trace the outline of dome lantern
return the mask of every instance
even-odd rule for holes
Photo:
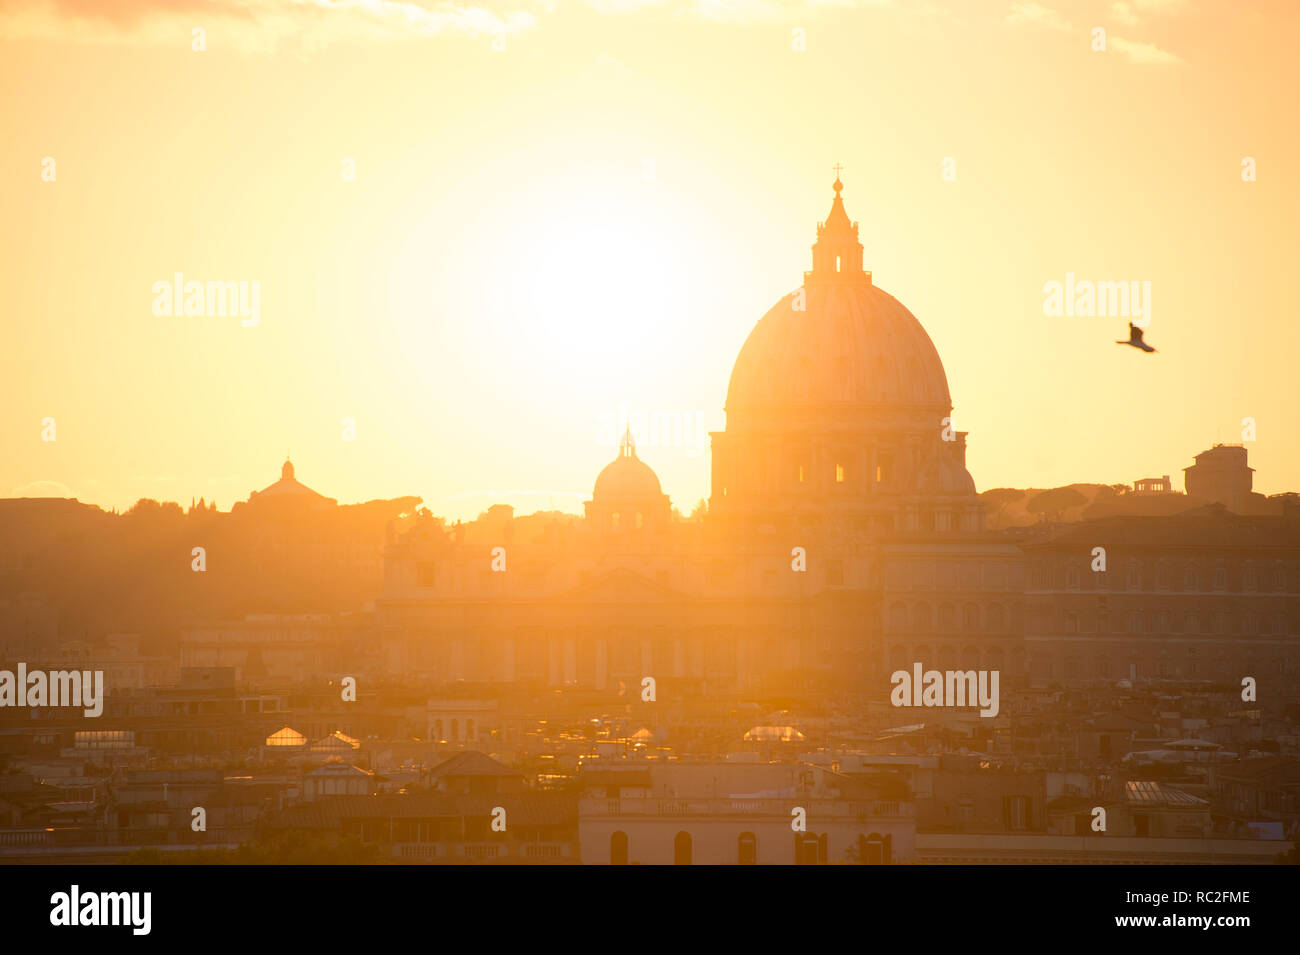
[[[841,194],[844,185],[837,175],[842,167],[836,164],[837,177],[833,185],[835,194],[830,212],[825,222],[819,223],[817,229],[817,241],[812,245],[813,269],[805,274],[805,282],[843,281],[870,282],[872,276],[863,269],[863,247],[858,238],[858,223],[850,221],[845,210]]]

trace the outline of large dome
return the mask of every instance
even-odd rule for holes
[[[727,393],[725,431],[713,433],[710,513],[772,524],[784,519],[825,520],[862,529],[919,531],[974,530],[982,526],[974,484],[965,466],[966,434],[951,427],[952,404],[944,368],[935,346],[918,320],[898,300],[875,286],[870,272],[864,269],[858,227],[845,213],[838,178],[830,214],[817,228],[811,267],[799,289],[781,299],[752,329],[734,365]]]
[[[808,283],[804,289],[783,298],[758,322],[744,344],[733,368],[725,404],[730,425],[744,423],[736,420],[816,408],[824,414],[827,406],[856,407],[862,411],[906,410],[933,414],[935,424],[952,409],[945,372],[936,348],[918,320],[897,299],[870,283],[869,277],[864,281],[836,283]]]

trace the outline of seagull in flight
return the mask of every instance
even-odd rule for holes
[[[1155,348],[1147,344],[1143,340],[1143,330],[1131,322],[1129,323],[1130,333],[1130,338],[1127,340],[1117,340],[1116,344],[1129,345],[1138,348],[1145,352],[1156,352]]]

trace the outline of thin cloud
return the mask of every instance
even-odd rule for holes
[[[194,29],[203,28],[209,48],[220,42],[232,42],[241,50],[274,48],[282,41],[292,39],[314,48],[353,38],[375,39],[432,36],[449,30],[487,36],[535,28],[537,18],[527,9],[492,10],[482,6],[461,6],[447,0],[420,3],[415,0],[112,0],[48,0],[34,4],[17,0],[0,0],[0,37],[49,36],[101,42],[189,43]]]
[[[1017,2],[1012,5],[1012,10],[1005,18],[1005,22],[1010,25],[1019,26],[1041,27],[1058,30],[1071,30],[1071,25],[1062,15],[1059,11],[1035,2]]]
[[[795,22],[820,14],[828,8],[850,9],[857,8],[885,8],[894,6],[894,0],[583,0],[588,7],[605,14],[624,14],[651,11],[664,11],[672,15],[693,16],[707,21],[738,23]]]
[[[1144,65],[1175,65],[1183,62],[1179,57],[1150,43],[1138,41],[1132,41],[1118,37],[1111,37],[1108,41],[1108,46],[1126,56],[1132,63]]]

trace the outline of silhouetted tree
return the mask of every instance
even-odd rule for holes
[[[1029,499],[1026,508],[1029,513],[1040,514],[1043,520],[1058,521],[1067,509],[1079,506],[1087,502],[1087,498],[1071,486],[1066,486],[1044,491]]]

